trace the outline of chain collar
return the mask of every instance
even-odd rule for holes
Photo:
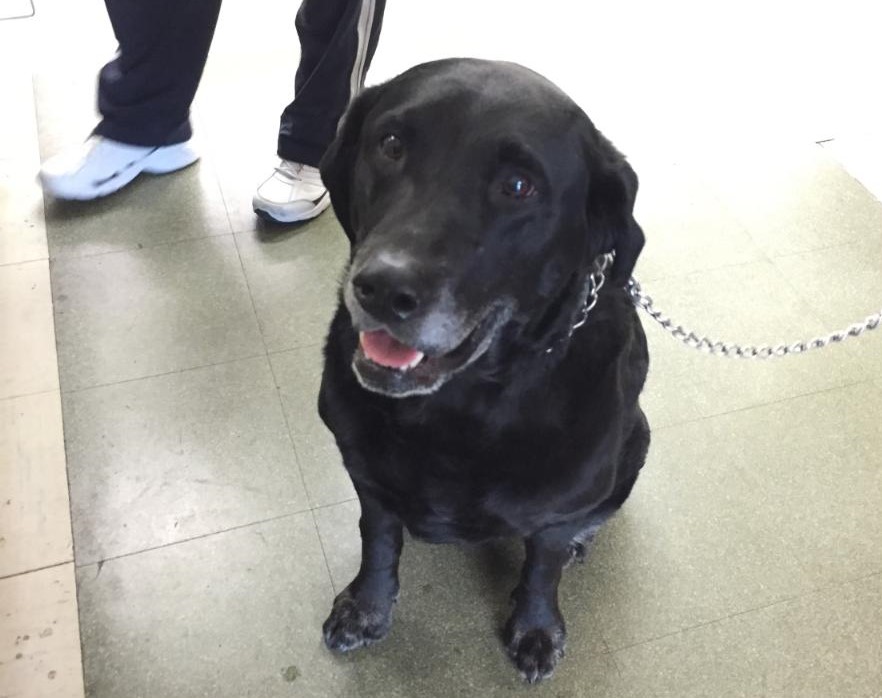
[[[570,339],[576,330],[584,325],[590,312],[598,302],[599,293],[605,284],[606,278],[605,274],[614,261],[615,251],[604,253],[596,257],[592,265],[592,270],[588,276],[582,292],[583,301],[578,313],[577,319],[569,330],[565,341]],[[546,353],[553,352],[557,343],[546,349]]]

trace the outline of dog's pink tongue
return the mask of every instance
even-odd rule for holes
[[[369,332],[361,332],[360,337],[361,346],[367,358],[380,365],[391,368],[402,368],[410,366],[421,359],[423,354],[419,351],[400,342],[383,330],[378,330]]]

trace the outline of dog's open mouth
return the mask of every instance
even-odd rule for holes
[[[422,352],[400,342],[384,330],[376,330],[369,332],[361,332],[359,336],[361,349],[367,359],[381,366],[404,371],[412,369],[426,359],[426,355]]]
[[[442,386],[448,379],[480,357],[489,346],[498,329],[510,314],[505,309],[496,309],[487,313],[456,348],[442,355],[430,355],[415,347],[406,345],[382,329],[359,333],[359,343],[352,362],[353,369],[362,386],[371,391],[394,397],[403,397],[430,394]]]

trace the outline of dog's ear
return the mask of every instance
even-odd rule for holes
[[[629,280],[645,241],[643,231],[634,218],[633,212],[638,186],[637,175],[625,159],[603,135],[595,131],[596,139],[588,160],[592,165],[587,206],[587,217],[589,228],[593,235],[599,235],[606,246],[601,252],[615,250],[615,260],[609,279],[610,283],[621,286]]]
[[[364,90],[350,105],[341,120],[335,137],[323,156],[319,166],[322,180],[329,192],[334,211],[342,227],[350,242],[354,242],[354,231],[358,221],[354,221],[352,197],[354,169],[363,123],[366,116],[378,99],[381,87],[375,86]]]

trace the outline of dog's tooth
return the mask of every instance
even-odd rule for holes
[[[419,352],[410,363],[405,366],[405,369],[409,370],[416,367],[423,359],[425,355],[421,352]]]

